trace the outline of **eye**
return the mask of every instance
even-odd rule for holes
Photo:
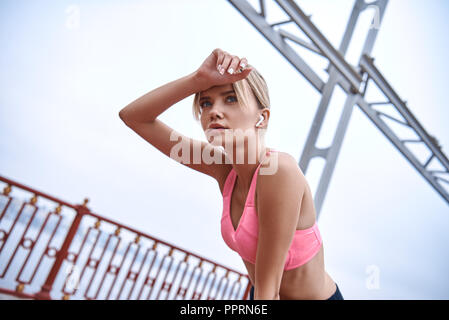
[[[229,95],[231,96],[227,96],[226,99],[228,101],[229,101],[228,98],[232,98],[233,100],[234,101],[230,103],[233,103],[238,101],[236,97],[237,96]],[[205,101],[199,104],[200,108],[201,109],[205,107],[204,104],[206,103],[210,103],[209,101]]]
[[[237,100],[236,96],[229,96],[226,98],[231,98],[235,99],[234,102],[238,101]]]
[[[204,103],[209,103],[209,101],[204,101],[206,102],[203,102],[199,104],[200,106],[200,108],[204,108]]]

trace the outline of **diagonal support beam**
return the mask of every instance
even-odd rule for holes
[[[380,130],[399,150],[449,204],[449,196],[440,183],[449,181],[434,175],[438,173],[449,174],[449,166],[446,158],[432,136],[428,135],[373,64],[369,57],[389,0],[379,0],[367,3],[363,0],[356,0],[341,43],[338,52],[325,38],[293,0],[273,0],[286,14],[289,18],[276,23],[269,24],[265,19],[268,8],[264,0],[259,1],[261,11],[260,15],[246,0],[228,0],[240,13],[248,19],[303,76],[320,92],[322,96],[303,150],[299,163],[301,170],[305,173],[311,160],[315,157],[321,157],[326,160],[322,175],[320,179],[314,199],[317,217],[320,213],[322,205],[350,119],[354,105],[358,105],[370,119]],[[326,148],[317,148],[316,143],[336,84],[348,95],[331,145]],[[353,67],[344,58],[361,12],[368,9],[375,9],[373,23],[369,30],[360,56],[358,65]],[[431,155],[423,166],[404,143],[412,140],[401,140],[380,116],[389,118],[416,131],[421,139],[412,141],[416,143],[425,143],[431,151]],[[328,59],[329,64],[328,69],[329,77],[325,83],[298,55],[285,39],[292,41],[321,56]],[[370,78],[376,83],[384,94],[387,101],[368,103],[364,98]],[[392,117],[372,108],[373,105],[395,105],[400,114],[404,117],[404,121]],[[307,36],[309,41],[300,38],[290,32],[285,31],[281,27],[287,24],[294,24]],[[439,160],[445,171],[430,170],[426,168],[434,158]]]
[[[324,85],[324,82],[307,64],[283,39],[282,35],[273,29],[272,25],[268,24],[265,18],[265,9],[262,10],[263,15],[258,13],[246,0],[227,0],[268,40],[279,52],[281,53],[294,68],[302,74],[317,91],[321,92]],[[260,1],[263,3],[260,7],[265,8],[265,1]]]
[[[379,90],[383,93],[397,113],[403,117],[402,121],[394,119],[397,122],[411,130],[420,139],[401,139],[383,120],[380,116],[385,116],[383,113],[373,109],[371,104],[367,103],[361,96],[357,96],[357,103],[362,110],[413,166],[441,196],[449,203],[449,194],[439,181],[447,183],[449,181],[434,174],[435,173],[441,173],[446,174],[449,178],[449,161],[435,138],[428,134],[411,112],[406,105],[383,76],[373,63],[373,59],[365,55],[363,55],[360,65],[363,71],[367,73],[369,77],[367,81],[372,80]],[[419,143],[428,149],[430,155],[426,162],[422,164],[413,150],[408,147],[406,143]],[[445,168],[445,171],[429,170],[428,166],[433,159],[442,167]],[[391,119],[390,115],[386,117]]]
[[[360,84],[362,80],[361,76],[357,72],[357,71],[348,64],[341,53],[335,49],[310,20],[310,19],[296,4],[293,0],[275,0],[278,4],[301,29],[310,39],[315,45],[329,60],[332,65],[348,80],[351,85],[351,93],[358,93]]]

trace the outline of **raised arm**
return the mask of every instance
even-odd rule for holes
[[[131,123],[149,123],[155,121],[158,116],[170,107],[176,103],[193,94],[207,89],[198,77],[197,71],[194,72],[177,80],[172,81],[153,90],[140,97],[129,104],[119,112],[119,116],[126,124]]]
[[[201,148],[201,156],[205,148],[211,148],[212,152],[211,156],[218,152],[223,163],[225,158],[222,150],[213,146],[208,142],[192,139],[181,134],[156,118],[162,113],[174,104],[195,93],[206,90],[211,87],[240,80],[247,76],[251,70],[251,67],[240,73],[232,74],[224,73],[223,75],[218,72],[217,67],[223,59],[227,53],[219,49],[215,49],[205,60],[199,69],[186,76],[163,85],[145,94],[129,104],[120,111],[119,115],[126,125],[134,131],[140,136],[164,154],[178,162],[200,172],[212,176],[219,182],[223,171],[223,164],[208,163],[204,162],[202,156],[200,161],[193,162],[193,147]],[[190,149],[189,156],[183,155],[182,150]]]

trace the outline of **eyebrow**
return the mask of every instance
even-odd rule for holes
[[[231,91],[228,91],[220,93],[221,96],[231,93],[235,93],[235,91],[233,90],[229,90]],[[199,99],[200,101],[206,99],[210,99],[210,98],[209,96],[206,96],[202,97]]]

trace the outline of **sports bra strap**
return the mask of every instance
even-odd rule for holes
[[[253,175],[251,183],[249,192],[248,193],[248,200],[245,206],[254,206],[255,191],[257,180],[257,178],[258,172],[262,163],[262,160],[257,167],[254,174]],[[228,174],[226,178],[224,186],[223,195],[225,197],[230,195],[231,189],[234,185],[237,175],[234,169],[232,168]],[[267,154],[271,152],[272,151],[278,152],[278,150],[272,150],[267,152]]]
[[[246,205],[247,206],[255,206],[255,195],[258,173],[259,172],[262,161],[261,161],[257,167],[253,176],[248,195],[249,195]],[[269,151],[267,151],[266,155],[269,155],[267,154],[272,152],[272,151],[277,152],[277,150],[271,150]]]

